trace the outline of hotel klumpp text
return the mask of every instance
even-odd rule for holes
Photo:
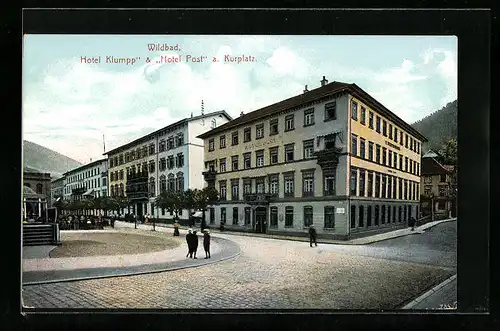
[[[320,87],[309,91],[306,86],[304,93],[246,114],[198,136],[204,140],[205,152],[205,181],[219,191],[219,202],[209,207],[209,221],[214,227],[223,222],[228,230],[305,235],[307,226],[314,224],[320,237],[346,239],[405,227],[410,218],[419,215],[419,200],[421,144],[426,138],[356,85],[338,82],[328,83],[324,76]]]

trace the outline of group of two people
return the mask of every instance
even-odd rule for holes
[[[192,231],[194,230],[190,229],[189,228],[187,236],[186,234],[186,240],[188,247],[188,252],[186,256],[187,257],[197,259],[196,254],[197,254],[198,244],[198,238],[197,231]],[[204,232],[203,240],[203,244],[205,252],[206,257],[204,258],[206,259],[210,258],[210,233],[208,229],[205,229]]]

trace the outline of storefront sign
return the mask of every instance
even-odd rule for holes
[[[344,214],[345,212],[345,208],[337,208],[336,211],[336,213],[340,214]]]

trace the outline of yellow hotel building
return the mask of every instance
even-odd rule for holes
[[[341,239],[347,239],[406,226],[410,217],[418,218],[421,144],[426,138],[356,85],[338,82],[328,83],[324,76],[320,87],[299,95],[246,114],[199,136],[204,139],[205,153],[205,181],[219,190],[219,201],[209,208],[209,222],[215,227],[223,221],[227,230],[306,235],[309,224],[315,224],[319,237]]]

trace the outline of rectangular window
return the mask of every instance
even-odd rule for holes
[[[249,179],[243,181],[245,182],[243,184],[244,194],[250,194],[251,192],[252,185],[251,180],[247,180]]]
[[[364,169],[360,169],[359,178],[359,196],[365,196],[366,187],[365,182],[365,171]]]
[[[357,102],[353,101],[351,103],[351,117],[352,119],[357,121],[358,117],[358,115]]]
[[[407,200],[408,200],[408,181],[406,180],[403,181],[404,189],[404,199]]]
[[[401,146],[402,146],[404,142],[403,141],[403,133],[404,132],[400,131],[400,137],[399,141]]]
[[[408,162],[408,157],[405,157],[405,166],[404,171],[407,172],[409,171]]]
[[[265,179],[263,178],[257,178],[256,181],[256,192],[259,193],[265,193]]]
[[[183,167],[184,165],[184,157],[183,153],[178,153],[177,156],[177,167]]]
[[[356,156],[357,154],[357,135],[353,134],[351,134],[351,155]]]
[[[313,207],[311,206],[304,206],[304,227],[308,227],[309,225],[313,224]]]
[[[293,207],[289,206],[285,207],[285,227],[293,227]]]
[[[392,141],[393,137],[393,129],[392,124],[389,124],[389,139],[391,139]]]
[[[275,228],[279,227],[278,226],[278,208],[273,206],[274,207],[270,207],[270,227]]]
[[[399,155],[399,170],[403,170],[403,156],[401,155]]]
[[[409,139],[408,138],[408,134],[405,134],[405,148],[408,148]]]
[[[231,136],[232,136],[232,146],[238,145],[238,131],[234,131],[236,132],[233,132]]]
[[[234,155],[232,156],[231,157],[231,170],[238,170],[238,155]]]
[[[264,165],[264,151],[262,150],[258,150],[260,151],[256,151],[256,167],[263,167]]]
[[[373,112],[369,112],[369,128],[372,129],[374,128],[374,116]]]
[[[446,174],[440,174],[440,181],[441,183],[445,183],[446,181]]]
[[[366,142],[364,138],[360,138],[360,157],[363,159],[365,159],[365,155],[366,151],[365,150],[365,146]]]
[[[244,169],[250,169],[251,167],[251,152],[248,152],[243,154],[244,158]]]
[[[376,163],[379,163],[380,165],[380,158],[381,150],[381,146],[377,144],[376,147]]]
[[[294,175],[292,174],[286,174],[288,175],[284,175],[284,189],[285,187],[284,194],[286,196],[293,197],[294,195]]]
[[[397,127],[394,127],[394,137],[393,137],[395,142],[398,142],[398,131]]]
[[[168,138],[167,141],[167,149],[169,150],[174,148],[174,139],[172,136]]]
[[[385,199],[386,197],[386,192],[387,188],[386,184],[387,178],[386,180],[386,175],[382,174],[381,175],[381,198]]]
[[[413,150],[413,145],[414,147],[413,143],[413,139],[410,135],[409,140],[409,146],[410,150],[414,151]]]
[[[269,149],[270,157],[270,164],[277,164],[279,160],[278,157],[278,147],[274,147]]]
[[[260,139],[264,137],[264,125],[262,122],[261,124],[257,124],[256,127],[256,139]]]
[[[370,204],[367,208],[367,227],[370,227],[372,224],[372,207]]]
[[[292,114],[285,116],[285,132],[294,130],[294,115]]]
[[[303,195],[304,197],[309,196],[314,196],[314,172],[310,171],[304,171],[303,173],[302,171],[303,181]]]
[[[359,206],[359,213],[358,220],[359,218],[358,225],[360,227],[364,227],[364,206]]]
[[[398,154],[395,152],[394,151],[393,166],[394,168],[398,168],[397,167]]]
[[[375,196],[376,198],[380,198],[380,175],[379,173],[375,173]]]
[[[381,131],[381,120],[380,116],[377,115],[376,118],[376,132],[380,133]]]
[[[231,200],[239,200],[239,180],[232,180],[231,183]]]
[[[184,135],[182,133],[178,133],[176,137],[176,144],[177,148],[178,146],[182,146],[184,143]]]
[[[404,199],[403,198],[403,180],[400,178],[398,178],[399,183],[398,187],[399,189],[399,193],[398,195],[400,200]]]
[[[353,169],[351,170],[350,179],[350,195],[352,196],[356,196],[357,194],[357,169]]]
[[[314,139],[309,139],[311,140],[307,140],[303,141],[303,149],[304,147],[303,155],[304,159],[308,159],[313,158],[314,154]]]
[[[392,176],[388,176],[387,179],[387,198],[391,199],[392,197]]]
[[[169,155],[167,159],[167,163],[168,169],[173,169],[175,164],[174,158],[173,155]]]
[[[279,193],[279,175],[275,174],[277,175],[271,175],[269,179],[270,194],[275,195],[277,196]]]
[[[386,206],[384,205],[382,205],[381,210],[381,223],[384,224],[385,224],[385,220]]]
[[[324,207],[324,228],[327,229],[334,229],[335,227],[335,207],[331,206],[328,206]]]
[[[227,192],[226,181],[223,181],[219,182],[219,190],[220,200],[225,201],[227,198]]]
[[[373,172],[368,171],[367,174],[367,196],[369,197],[373,197]]]
[[[248,142],[251,141],[251,128],[245,128],[244,131],[244,142]]]
[[[381,206],[377,205],[375,207],[375,215],[374,220],[375,226],[379,225],[380,215],[380,207]]]
[[[373,161],[373,154],[374,144],[373,142],[369,142],[368,159],[371,161]]]
[[[386,120],[383,120],[382,125],[382,132],[385,137],[387,137],[387,124]]]
[[[326,196],[330,196],[335,195],[335,175],[333,174],[325,174],[324,177],[324,183],[325,181],[324,190],[324,195]]]
[[[214,139],[212,138],[210,139],[209,140],[209,151],[214,151],[215,147],[214,149],[215,146],[214,143]]]
[[[388,166],[391,167],[393,166],[392,156],[392,152],[390,149],[388,152]]]
[[[397,178],[395,177],[390,178],[392,179],[392,190],[391,194],[392,193],[390,197],[391,198],[395,199],[396,198],[397,184]]]
[[[271,119],[270,122],[270,131],[269,135],[275,135],[279,133],[279,125],[277,117],[276,119]]]
[[[294,161],[294,144],[289,144],[285,145],[285,162],[290,162]]]
[[[334,101],[335,102],[326,103],[325,106],[325,122],[328,121],[336,119],[336,102]]]
[[[221,221],[222,223],[226,223],[227,220],[226,215],[226,209],[225,207],[221,207]]]
[[[356,207],[355,205],[351,205],[350,212],[350,228],[355,228],[356,226]]]
[[[244,224],[246,225],[250,225],[251,223],[251,207],[245,207],[244,210]],[[272,206],[271,209],[273,208]],[[276,208],[275,206],[274,208]]]
[[[305,112],[304,113],[304,126],[310,126],[314,124],[314,108],[303,111]]]
[[[385,165],[387,164],[387,150],[384,146],[382,149],[382,164]]]
[[[360,123],[364,125],[366,124],[366,108],[363,106],[361,106],[361,110]]]

